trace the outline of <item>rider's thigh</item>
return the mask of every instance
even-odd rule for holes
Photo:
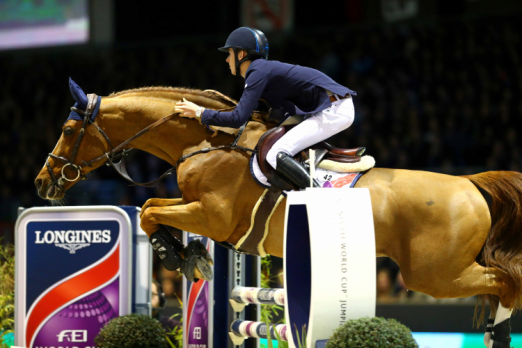
[[[292,156],[306,148],[326,139],[346,129],[353,123],[354,115],[353,103],[351,98],[338,101],[332,104],[332,106],[307,118],[288,132],[275,143],[267,154],[266,159],[273,168],[276,168],[277,162],[277,153],[284,152]]]

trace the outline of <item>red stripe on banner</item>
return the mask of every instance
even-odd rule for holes
[[[193,283],[192,287],[190,289],[189,298],[188,296],[187,318],[186,325],[187,331],[188,333],[190,323],[190,319],[192,315],[197,297],[201,289],[206,281],[202,280],[201,280],[196,283]],[[207,241],[207,245],[206,247],[207,251],[210,251],[210,243],[211,242]]]
[[[187,331],[189,330],[190,320],[191,316],[193,312],[195,303],[197,299],[197,297],[201,289],[206,281],[202,280],[201,280],[196,283],[193,283],[192,288],[191,286],[189,297],[187,315]]]
[[[26,345],[30,345],[36,330],[43,321],[57,309],[63,305],[100,286],[112,279],[119,271],[119,252],[120,246],[118,245],[114,252],[104,261],[92,268],[76,276],[57,286],[44,295],[35,306],[27,322],[26,331]]]

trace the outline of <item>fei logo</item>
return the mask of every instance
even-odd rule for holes
[[[201,327],[196,327],[193,331],[193,338],[196,339],[201,339]]]
[[[56,246],[70,251],[70,254],[75,254],[77,250],[91,245],[91,243],[110,243],[111,239],[111,230],[66,230],[54,231],[48,230],[42,235],[42,231],[35,231],[36,237],[35,244],[53,244]]]
[[[64,342],[64,339],[66,339],[66,342],[87,342],[87,330],[63,330],[57,335],[58,339],[58,342]]]

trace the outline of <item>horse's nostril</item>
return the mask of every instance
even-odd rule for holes
[[[35,182],[35,184],[38,190],[42,187],[43,181],[42,179],[36,179]]]

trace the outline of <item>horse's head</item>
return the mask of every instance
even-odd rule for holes
[[[84,178],[86,174],[105,163],[103,155],[108,149],[109,144],[103,133],[94,122],[100,107],[101,98],[93,94],[87,96],[77,84],[70,79],[69,83],[70,91],[76,103],[71,109],[71,113],[62,127],[62,133],[55,148],[46,161],[35,181],[39,196],[45,199],[62,199],[66,190],[78,181]]]

